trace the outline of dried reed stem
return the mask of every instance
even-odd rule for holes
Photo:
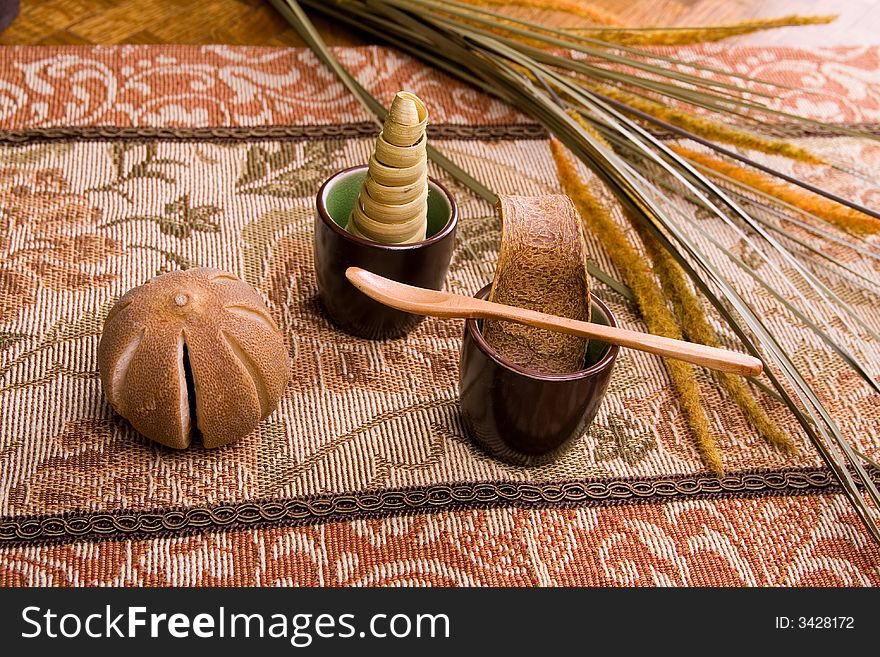
[[[600,143],[608,149],[613,151],[614,149],[603,135],[577,111],[572,108],[566,111],[580,126]]]
[[[572,34],[624,45],[655,46],[664,46],[687,45],[719,41],[731,37],[781,27],[826,24],[835,20],[836,16],[794,16],[757,20],[717,26],[693,28],[668,28],[621,30],[600,30],[585,28],[570,30]]]
[[[823,219],[848,232],[863,236],[880,233],[880,220],[874,218],[807,191],[800,190],[781,182],[774,178],[752,171],[733,163],[715,158],[693,150],[674,145],[669,147],[680,155],[705,168],[711,172],[715,172],[769,195],[773,196],[790,205]]]
[[[782,141],[743,131],[728,125],[707,119],[622,90],[618,88],[605,85],[590,85],[589,89],[675,125],[708,139],[770,154],[783,156],[795,160],[813,164],[824,164],[823,160],[804,148]]]

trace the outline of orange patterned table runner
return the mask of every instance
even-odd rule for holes
[[[767,399],[768,412],[797,436],[803,455],[790,458],[763,444],[717,392],[708,374],[700,379],[728,473],[720,479],[703,471],[657,358],[623,352],[605,402],[589,434],[560,462],[531,470],[494,462],[469,443],[457,413],[457,369],[461,324],[430,319],[405,340],[376,343],[350,338],[328,323],[317,304],[311,247],[314,195],[320,182],[336,170],[366,161],[376,130],[369,117],[307,50],[233,47],[120,46],[116,47],[17,47],[0,50],[0,496],[0,583],[370,584],[414,581],[456,584],[832,584],[877,584],[880,556],[784,407]],[[278,410],[243,442],[220,450],[167,451],[139,437],[105,405],[97,377],[95,352],[104,314],[123,291],[161,272],[194,264],[232,270],[260,290],[287,337],[295,373]],[[521,113],[391,50],[372,48],[338,49],[335,54],[385,103],[400,87],[414,90],[432,106],[431,138],[445,152],[500,193],[558,193],[559,186],[544,132]],[[811,89],[779,95],[776,106],[836,123],[880,124],[880,49],[811,50],[707,47],[684,51],[685,57]],[[799,355],[798,364],[819,387],[840,424],[868,455],[880,450],[880,402],[820,344],[791,326],[770,297],[738,279],[759,301],[771,326]],[[462,210],[458,247],[447,286],[471,294],[491,279],[499,243],[498,222],[490,206],[452,184]],[[877,142],[818,134],[796,136],[811,149],[865,169],[880,161]],[[872,204],[880,187],[843,178],[832,169],[773,162]],[[627,300],[601,285],[598,291],[628,328],[645,329]],[[869,322],[880,324],[876,301],[839,290]],[[880,362],[880,344],[849,344],[867,362]],[[849,266],[877,279],[877,261],[855,258]],[[613,269],[595,237],[590,252],[605,269]],[[734,245],[733,238],[705,218],[713,237]]]

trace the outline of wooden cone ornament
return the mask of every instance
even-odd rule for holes
[[[423,102],[413,93],[402,91],[395,96],[369,162],[367,174],[347,226],[349,232],[359,237],[385,244],[406,244],[425,240],[427,228],[427,200],[428,194],[426,138],[427,111]]]

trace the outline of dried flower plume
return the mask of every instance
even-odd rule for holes
[[[607,209],[592,193],[583,182],[576,169],[559,142],[553,138],[551,148],[563,190],[572,198],[589,230],[602,237],[603,245],[633,293],[649,331],[655,334],[676,339],[682,339],[682,333],[672,313],[666,305],[662,292],[644,258],[629,241],[624,231],[613,219]],[[664,361],[678,396],[679,404],[705,464],[719,476],[723,471],[720,454],[701,401],[701,393],[692,366],[679,360],[668,359]]]
[[[663,249],[656,237],[649,232],[643,223],[630,217],[630,222],[636,230],[651,259],[654,271],[660,280],[663,290],[671,301],[684,335],[688,340],[719,348],[718,336],[707,320],[704,308],[688,284],[681,268],[667,251]],[[724,372],[713,372],[717,379],[726,392],[737,404],[748,421],[763,438],[786,453],[796,453],[797,449],[790,436],[779,427],[759,404],[741,377]]]
[[[671,146],[672,150],[691,161],[707,169],[769,195],[827,221],[848,232],[859,235],[868,235],[880,233],[880,221],[863,213],[812,193],[798,189],[769,176],[749,170],[736,164],[715,158],[682,146]]]

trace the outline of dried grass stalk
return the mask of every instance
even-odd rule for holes
[[[659,243],[642,222],[630,216],[630,222],[636,230],[650,257],[654,270],[661,282],[663,290],[671,301],[684,335],[690,341],[717,347],[721,346],[716,333],[709,323],[703,307],[688,284],[681,268],[674,259]],[[759,404],[741,377],[722,372],[713,372],[720,385],[737,404],[748,421],[763,438],[786,453],[797,454],[797,449],[790,436],[779,427]]]
[[[662,292],[644,258],[629,241],[624,231],[614,220],[607,209],[590,191],[579,176],[576,168],[560,143],[552,138],[551,149],[563,190],[572,198],[589,230],[602,237],[603,245],[634,295],[646,325],[651,333],[682,340],[682,333],[672,313],[666,304]],[[692,367],[682,361],[667,359],[665,364],[678,397],[678,401],[704,463],[714,472],[721,475],[723,470],[720,454],[701,400],[701,392]]]
[[[623,24],[616,15],[608,11],[587,3],[579,2],[575,0],[470,0],[470,4],[477,6],[504,6],[556,11],[583,18],[593,25],[619,26]]]
[[[572,108],[566,111],[582,128],[592,136],[601,144],[609,150],[613,151],[614,150],[612,146],[601,133],[578,112]]]
[[[673,145],[671,149],[682,156],[712,172],[716,172],[759,191],[777,198],[786,203],[827,221],[848,232],[862,236],[880,233],[880,220],[874,218],[830,200],[804,190],[797,189],[774,178],[681,146]]]
[[[835,20],[836,16],[806,16],[794,15],[785,17],[757,20],[710,27],[680,28],[682,27],[612,30],[598,30],[586,28],[570,30],[572,34],[588,38],[600,39],[609,42],[624,45],[653,46],[667,46],[688,45],[718,41],[731,37],[775,28],[821,24],[826,24]]]
[[[618,88],[605,85],[591,85],[589,89],[687,130],[707,139],[738,146],[747,149],[785,157],[795,160],[813,164],[825,164],[822,159],[806,149],[787,142],[747,132],[725,124],[715,121],[630,93]]]

